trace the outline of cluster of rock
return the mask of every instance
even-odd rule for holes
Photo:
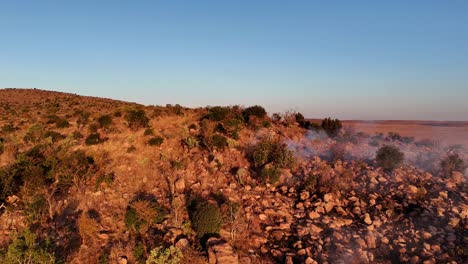
[[[247,218],[254,222],[259,222],[262,230],[253,234],[261,256],[272,257],[276,262],[295,263],[384,263],[395,262],[418,263],[462,263],[467,256],[466,247],[468,240],[468,203],[466,191],[467,185],[465,177],[456,171],[450,178],[442,178],[411,167],[397,170],[392,175],[373,168],[344,163],[336,165],[334,169],[335,177],[340,177],[340,172],[344,167],[354,175],[349,189],[327,193],[309,192],[297,183],[276,187],[270,186],[253,188],[249,194],[242,197]],[[317,168],[321,160],[317,159],[308,163],[306,172],[320,173]]]

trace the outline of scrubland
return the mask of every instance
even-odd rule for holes
[[[466,162],[468,153],[462,134],[459,141],[427,138],[390,129],[386,131],[366,129],[334,119],[308,121],[299,113],[288,112],[268,115],[261,106],[216,106],[190,109],[179,105],[147,106],[114,100],[30,89],[0,89],[0,205],[0,260],[4,263],[448,263],[467,263],[468,214]]]

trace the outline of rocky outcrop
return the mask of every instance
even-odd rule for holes
[[[209,263],[212,264],[238,264],[239,262],[237,254],[227,242],[222,239],[218,238],[210,238],[207,242],[208,253]]]

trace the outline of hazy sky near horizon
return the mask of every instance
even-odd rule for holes
[[[343,119],[411,119],[468,120],[468,1],[461,0],[443,1],[275,1],[205,1],[157,1],[98,1],[0,0],[0,87],[32,87],[126,100],[147,104],[177,103],[188,106],[261,104],[271,112],[294,109],[309,117],[333,116]]]

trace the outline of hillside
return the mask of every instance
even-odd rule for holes
[[[421,138],[416,139],[397,134],[376,134],[372,131],[345,129],[330,132],[290,114],[267,116],[262,107],[213,107],[190,109],[178,105],[148,106],[106,99],[32,89],[2,89],[0,93],[0,165],[0,205],[0,258],[5,264],[27,259],[34,263],[144,263],[148,259],[160,259],[152,263],[276,263],[463,263],[468,257],[468,212],[466,163],[468,152],[465,146],[446,145]],[[384,169],[375,159],[379,149],[386,145],[396,146],[404,155],[404,161],[393,169]]]

